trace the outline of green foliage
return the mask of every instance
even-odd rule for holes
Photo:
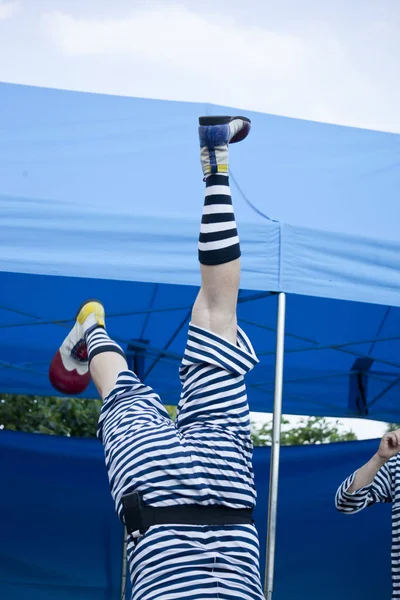
[[[388,422],[387,427],[388,425],[387,432],[391,432],[400,429],[400,424],[398,423],[389,423]]]
[[[90,400],[79,398],[72,398],[42,397],[22,395],[2,394],[0,402],[0,428],[17,431],[79,437],[96,437],[97,424],[102,404],[101,400]],[[176,407],[166,407],[172,419],[176,419]]]
[[[175,406],[167,406],[164,408],[166,408],[169,414],[170,418],[174,421],[176,420],[177,412],[177,407]]]
[[[102,404],[100,400],[90,400],[79,398],[42,397],[6,394],[0,396],[0,428],[26,432],[79,437],[95,437],[98,419]],[[340,432],[338,420],[334,425],[329,424],[324,418],[316,417],[309,417],[301,420],[299,425],[290,429],[286,428],[289,422],[283,418],[281,440],[282,445],[292,445],[326,443],[339,441],[356,440],[354,432]],[[271,445],[272,433],[272,423],[268,422],[258,429],[252,424],[252,439],[255,446]],[[176,419],[176,406],[166,406],[172,420]]]
[[[36,433],[53,434],[66,436],[87,437],[94,437],[96,433],[97,422],[101,406],[101,401],[70,398],[42,397],[6,394],[1,396],[0,407],[0,425],[6,429]]]
[[[288,429],[289,420],[282,418],[281,445],[294,445],[315,444],[357,440],[356,436],[352,431],[348,432],[341,432],[339,426],[339,420],[334,424],[328,423],[326,419],[322,417],[310,417],[301,419],[298,426]],[[252,437],[254,446],[261,446],[270,445],[272,440],[272,422],[268,422],[258,429],[253,426]]]

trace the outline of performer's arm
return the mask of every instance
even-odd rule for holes
[[[392,502],[392,471],[391,466],[396,459],[393,458],[400,452],[400,430],[385,434],[382,439],[377,453],[363,466],[344,481],[339,488],[336,494],[335,500],[336,508],[340,511],[346,513],[354,513],[359,511],[366,507],[379,502]]]
[[[348,493],[352,494],[361,489],[371,484],[374,480],[379,471],[383,468],[387,461],[387,459],[381,458],[377,452],[369,461],[358,470],[356,471],[355,476],[352,483],[348,489]]]

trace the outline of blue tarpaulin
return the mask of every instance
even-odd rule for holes
[[[74,439],[8,432],[0,433],[1,492],[0,501],[0,598],[10,600],[120,600],[122,545],[122,527],[114,513],[105,472],[101,444],[95,440]],[[376,450],[377,440],[315,446],[285,447],[281,451],[280,500],[278,509],[275,600],[336,600],[340,598],[358,600],[390,599],[390,507],[386,505],[375,506],[353,516],[340,515],[334,508],[334,493],[346,475],[366,461]],[[268,480],[269,448],[256,448],[254,458],[258,503],[255,517],[261,540],[261,566],[265,564],[265,541]]]
[[[0,389],[5,392],[52,394],[46,371],[53,352],[63,338],[81,300],[97,296],[107,305],[109,332],[126,346],[130,340],[147,340],[145,378],[168,403],[176,403],[180,390],[177,369],[184,346],[186,328],[199,281],[196,246],[203,194],[196,133],[198,115],[233,111],[209,105],[127,98],[0,84]],[[289,292],[288,305],[283,409],[286,413],[362,417],[399,421],[400,347],[400,208],[398,200],[400,136],[253,113],[248,113],[254,125],[249,139],[231,150],[231,182],[243,253],[243,270],[239,320],[253,342],[262,364],[249,376],[249,399],[252,410],[272,411],[273,369],[275,346],[276,298],[271,292]],[[96,395],[92,386],[87,395]]]

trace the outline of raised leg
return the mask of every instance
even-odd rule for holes
[[[209,330],[233,343],[236,343],[237,322],[236,311],[238,293],[240,276],[240,258],[226,264],[211,266],[201,264],[202,285],[192,310],[192,323],[197,326]]]
[[[201,267],[202,285],[192,311],[192,324],[208,330],[236,344],[237,328],[236,308],[240,279],[240,247],[233,209],[229,184],[228,159],[228,145],[233,142],[240,141],[246,137],[250,128],[250,122],[244,117],[205,117],[200,119],[199,131],[201,150],[201,161],[206,184],[206,192],[199,241],[199,259]]]
[[[253,368],[258,361],[250,341],[237,324],[236,310],[240,275],[240,247],[229,187],[228,168],[228,142],[232,140],[232,131],[243,135],[249,128],[249,124],[241,117],[233,119],[226,116],[226,123],[200,122],[201,157],[206,186],[205,200],[199,240],[199,259],[201,267],[202,285],[193,309],[187,344],[180,369],[182,392],[178,408],[176,425],[188,443],[192,443],[194,448],[213,447],[213,453],[209,460],[206,453],[201,460],[202,468],[214,472],[228,447],[232,462],[230,466],[234,478],[240,478],[237,469],[241,457],[246,457],[248,468],[246,480],[232,487],[243,491],[247,485],[248,505],[254,503],[255,490],[253,484],[247,476],[251,471],[252,447],[250,433],[250,420],[244,376]],[[232,457],[238,452],[238,460]],[[224,478],[227,472],[220,472]]]

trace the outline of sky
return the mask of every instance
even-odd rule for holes
[[[215,103],[276,114],[360,127],[400,132],[400,79],[397,72],[400,61],[400,3],[396,0],[334,0],[239,0],[182,0],[178,1],[126,0],[0,0],[0,80],[10,82],[125,95]]]
[[[317,121],[400,133],[400,4],[399,0],[277,0],[179,0],[0,0],[0,81],[84,91],[185,101],[205,102]],[[361,437],[378,437],[383,433],[384,425],[350,420],[343,427],[351,428]]]

